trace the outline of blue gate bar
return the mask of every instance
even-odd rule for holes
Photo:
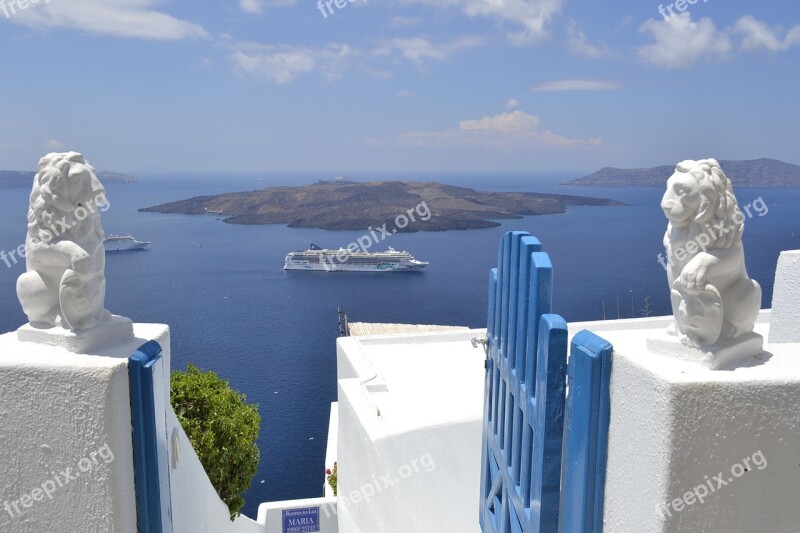
[[[162,348],[156,341],[150,341],[129,357],[128,367],[129,371],[135,488],[138,533],[164,533],[161,497],[161,482],[159,478],[158,438],[165,439],[166,435],[158,435],[155,413],[154,367],[161,357]]]
[[[585,330],[576,334],[572,342],[568,375],[569,389],[566,405],[566,424],[562,493],[562,533],[601,533],[603,528],[603,510],[607,457],[608,435],[610,419],[610,383],[613,349],[609,342]]]

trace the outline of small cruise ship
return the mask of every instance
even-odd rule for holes
[[[407,251],[397,251],[391,247],[386,251],[373,253],[358,251],[353,252],[344,248],[336,250],[324,249],[312,244],[310,250],[291,252],[286,256],[284,270],[322,271],[333,272],[405,272],[420,271],[430,263],[418,260]]]
[[[135,239],[130,235],[124,235],[120,236],[114,235],[109,235],[104,242],[105,249],[107,252],[118,251],[123,251],[142,250],[151,244],[149,241],[139,241]]]

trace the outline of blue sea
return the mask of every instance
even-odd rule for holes
[[[574,176],[526,174],[474,175],[454,174],[350,174],[356,179],[419,179],[490,190],[547,192],[611,198],[628,203],[631,207],[574,207],[565,214],[511,220],[494,229],[392,235],[372,250],[405,249],[431,264],[423,273],[383,274],[284,272],[282,268],[287,251],[306,249],[311,242],[326,247],[345,246],[365,233],[288,228],[283,226],[241,226],[226,224],[214,217],[138,213],[139,208],[202,195],[258,189],[276,185],[306,184],[333,176],[317,174],[273,175],[144,176],[138,184],[107,186],[111,207],[103,216],[106,234],[128,234],[154,242],[148,251],[112,254],[107,258],[107,308],[138,322],[168,323],[172,331],[173,368],[185,368],[188,362],[216,372],[260,406],[262,425],[259,443],[262,454],[259,471],[247,496],[246,514],[254,517],[259,502],[320,496],[330,402],[336,401],[336,367],[337,307],[343,305],[352,321],[445,324],[485,328],[489,270],[495,265],[498,242],[507,230],[525,230],[539,237],[554,262],[554,311],[571,321],[641,316],[648,300],[652,315],[669,314],[665,274],[657,259],[667,224],[659,207],[661,188],[582,188],[559,185]],[[770,305],[776,260],[781,250],[800,249],[800,189],[742,189],[736,192],[742,206],[762,198],[770,210],[747,221],[745,243],[749,272],[764,288],[764,307]],[[0,249],[10,251],[25,241],[28,190],[0,190]],[[13,331],[26,321],[15,297],[15,280],[25,267],[21,263],[8,268],[0,262],[0,332]]]

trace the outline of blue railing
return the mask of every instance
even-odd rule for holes
[[[567,367],[568,332],[565,319],[551,313],[553,265],[538,239],[524,232],[510,232],[503,238],[498,255],[498,267],[490,273],[489,309],[482,461],[480,522],[484,533],[549,532],[600,532],[602,528],[602,506],[608,421],[608,383],[611,355],[611,346],[589,332],[583,332],[573,340],[573,356],[577,364]],[[565,397],[569,371],[570,399]],[[566,458],[562,476],[562,456]]]

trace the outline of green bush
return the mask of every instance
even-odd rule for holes
[[[238,516],[245,502],[241,495],[248,489],[257,470],[260,454],[256,443],[261,421],[257,404],[246,404],[246,397],[232,389],[227,381],[222,380],[213,372],[202,372],[190,363],[186,372],[173,370],[171,380],[171,403],[178,418],[214,487],[223,501],[228,505],[232,519]]]

